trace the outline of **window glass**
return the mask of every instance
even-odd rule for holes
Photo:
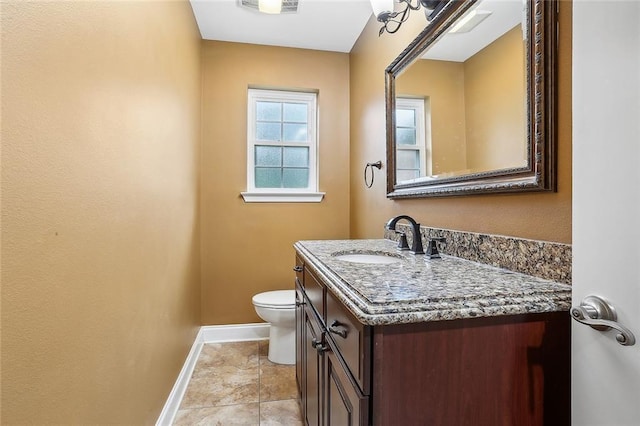
[[[416,145],[416,132],[415,128],[396,128],[396,141],[398,145]]]
[[[401,127],[415,127],[416,123],[415,118],[415,110],[411,109],[396,109],[396,126]]]
[[[285,168],[283,170],[283,187],[288,188],[305,188],[308,184],[309,170],[305,168],[301,169]]]
[[[281,187],[281,168],[269,168],[255,167],[255,188],[277,188]]]
[[[280,167],[282,163],[282,147],[264,146],[255,146],[255,162],[256,166],[264,167],[267,166],[276,167]]]
[[[283,120],[287,122],[296,122],[307,123],[307,114],[308,109],[306,104],[294,103],[284,103],[283,106],[284,115]]]
[[[298,124],[286,123],[282,126],[284,126],[284,136],[283,141],[290,141],[303,142],[307,140],[307,128],[306,124]]]
[[[397,165],[398,169],[418,169],[419,171],[420,163],[419,152],[415,150],[399,150],[397,153]]]
[[[256,122],[256,139],[263,141],[278,141],[282,140],[281,133],[281,127],[280,123],[260,122]]]
[[[418,171],[412,170],[402,170],[398,169],[396,174],[397,176],[397,181],[401,182],[410,180],[415,179],[419,177],[419,175]]]
[[[281,112],[282,104],[279,102],[271,102],[258,101],[256,104],[256,120],[261,121],[281,121]]]
[[[284,154],[283,167],[308,167],[309,163],[309,147],[284,147]]]

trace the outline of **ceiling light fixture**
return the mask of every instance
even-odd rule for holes
[[[240,5],[263,13],[271,14],[292,13],[296,13],[298,9],[298,0],[240,0]]]
[[[378,34],[382,35],[385,31],[391,34],[397,32],[400,27],[409,17],[411,11],[420,9],[423,6],[426,17],[429,21],[438,14],[449,0],[415,0],[415,5],[413,0],[397,0],[397,3],[406,5],[402,11],[394,11],[393,0],[370,0],[374,13],[377,18],[383,25]]]
[[[490,11],[473,9],[470,13],[460,19],[451,29],[449,33],[453,34],[456,33],[464,33],[469,32],[472,30],[483,21],[493,13]]]
[[[281,13],[282,7],[282,0],[258,0],[258,10],[263,13],[276,14]]]

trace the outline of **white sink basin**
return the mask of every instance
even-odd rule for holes
[[[398,256],[398,257],[392,255],[382,254],[358,253],[348,253],[344,254],[334,255],[336,259],[343,261],[356,263],[375,264],[389,264],[399,262],[403,260],[403,258]]]

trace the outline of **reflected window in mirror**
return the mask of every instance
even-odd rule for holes
[[[427,100],[423,98],[396,97],[396,122],[397,158],[396,171],[398,181],[410,181],[431,172],[430,143],[430,134],[428,137],[426,123],[430,122],[430,110],[425,107]]]

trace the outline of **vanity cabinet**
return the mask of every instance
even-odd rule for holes
[[[371,358],[362,349],[363,326],[355,327],[346,313],[339,313],[333,297],[323,284],[308,269],[304,268],[301,260],[296,257],[296,270],[301,272],[303,276],[296,276],[296,373],[301,407],[306,425],[364,426],[368,424],[368,397],[363,392],[359,384],[368,383],[363,377],[369,370],[364,367],[364,361]],[[333,321],[327,325],[327,314]],[[331,301],[327,308],[327,298]],[[356,374],[352,373],[351,368],[355,369]]]
[[[567,312],[549,312],[401,324],[367,325],[358,321],[332,289],[298,256],[295,260],[303,275],[296,278],[296,287],[300,305],[297,310],[297,371],[301,405],[307,425],[475,425],[480,426],[519,425],[570,425],[570,318]]]

